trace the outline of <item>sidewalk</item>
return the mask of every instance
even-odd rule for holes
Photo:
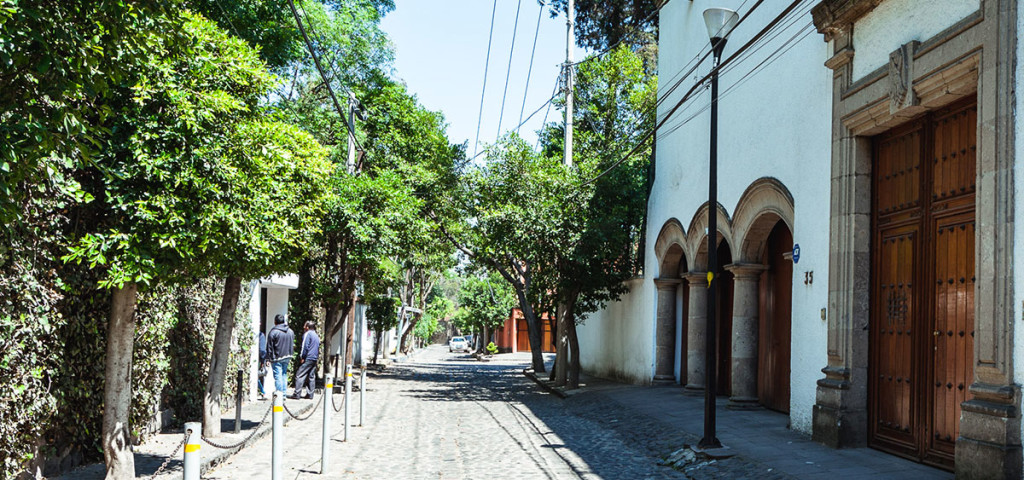
[[[717,433],[720,441],[735,457],[718,460],[719,464],[714,470],[728,478],[728,463],[733,461],[760,466],[764,476],[835,480],[869,478],[874,479],[953,479],[952,473],[868,448],[832,449],[812,441],[809,436],[788,429],[788,415],[766,410],[738,411],[727,409],[727,399],[719,397],[717,404]],[[583,376],[580,390],[566,392],[566,404],[600,402],[610,411],[622,413],[626,410],[644,417],[646,425],[618,425],[621,429],[648,428],[646,435],[657,435],[661,432],[669,432],[695,446],[703,434],[704,397],[685,396],[679,386],[641,386],[621,384],[613,381]],[[664,454],[683,448],[682,443]],[[613,417],[608,422],[618,422]]]
[[[268,412],[272,404],[271,400],[244,403],[242,407],[242,421],[240,434],[234,434],[235,413],[234,408],[222,414],[222,434],[212,440],[216,443],[226,445],[235,444],[245,440],[242,445],[229,449],[216,448],[203,441],[200,450],[202,454],[202,474],[271,432],[271,416],[267,414],[265,422],[259,423]],[[146,478],[169,479],[181,477],[182,453],[178,451],[158,478],[152,476],[160,466],[177,448],[182,441],[184,432],[182,428],[178,428],[151,436],[146,442],[134,448],[136,478]],[[48,477],[54,480],[102,480],[105,476],[105,464],[98,463],[79,467],[58,477]],[[325,397],[318,392],[317,396],[313,401],[287,399],[285,403],[294,415],[301,416],[319,403],[320,399]],[[283,418],[286,426],[292,419],[286,412]],[[259,428],[253,433],[255,427]]]

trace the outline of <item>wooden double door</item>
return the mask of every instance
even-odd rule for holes
[[[976,103],[956,105],[874,138],[872,272],[869,332],[869,445],[926,463],[952,469],[955,440],[959,433],[960,404],[968,398],[973,371],[975,260]]]

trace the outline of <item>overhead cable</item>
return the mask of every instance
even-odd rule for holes
[[[501,127],[507,94],[507,90],[510,76],[512,62],[514,54],[514,49],[518,25],[518,21],[521,8],[521,4],[522,0],[518,0],[516,14],[512,36],[508,65],[504,89],[502,99],[496,136],[496,140],[501,136]]]
[[[335,108],[343,120],[346,116],[345,111],[341,106],[329,82],[318,57],[298,13],[293,0],[287,0],[292,11],[294,17],[317,69],[334,104]],[[343,122],[351,135],[354,142],[358,150],[363,150],[351,126],[347,122]]]
[[[474,146],[474,158],[476,158],[478,154],[479,134],[482,121],[482,115],[486,90],[487,77],[489,66],[489,60],[493,36],[495,15],[497,4],[497,0],[494,0],[492,10],[492,14],[485,65],[482,90],[478,118],[478,124]]]
[[[773,27],[785,19],[803,0],[794,0],[791,4],[735,52],[720,63],[693,85],[662,119],[656,123],[655,127],[647,132],[629,152],[606,169],[585,183],[590,184],[601,178],[616,168],[642,149],[648,141],[652,139],[654,135],[686,101],[690,99],[697,90],[714,75],[732,62],[745,51],[771,31]]]
[[[529,90],[529,86],[532,74],[532,68],[534,61],[539,31],[539,27],[544,10],[545,4],[540,2],[533,43],[528,71],[524,93],[523,100],[519,117],[519,126],[516,130],[516,134],[523,123],[523,116]]]

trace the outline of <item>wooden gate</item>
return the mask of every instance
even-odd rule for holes
[[[869,385],[870,395],[869,416],[870,446],[946,468],[952,468],[955,441],[959,433],[960,404],[968,398],[968,388],[973,378],[975,178],[976,104],[955,106],[874,139],[872,284],[871,297]]]
[[[780,220],[770,233],[766,242],[764,259],[768,269],[761,274],[759,299],[758,380],[758,401],[767,408],[788,413],[790,404],[790,371],[792,284],[793,262],[784,255],[793,249],[792,235],[785,223]]]

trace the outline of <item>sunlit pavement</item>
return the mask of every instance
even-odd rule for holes
[[[285,427],[284,478],[431,478],[435,479],[510,478],[574,478],[601,479],[686,478],[682,473],[657,464],[659,453],[587,416],[571,412],[570,403],[544,393],[521,374],[530,361],[527,354],[496,355],[490,362],[480,362],[468,354],[449,353],[445,346],[431,346],[411,358],[367,377],[365,426],[350,426],[350,440],[341,443],[341,413],[333,413],[334,437],[327,476],[320,476],[321,414]],[[271,440],[269,436],[203,476],[212,479],[269,478],[271,466]],[[357,394],[353,394],[352,423],[358,423]],[[605,417],[616,412],[603,412],[599,404],[591,413]]]

